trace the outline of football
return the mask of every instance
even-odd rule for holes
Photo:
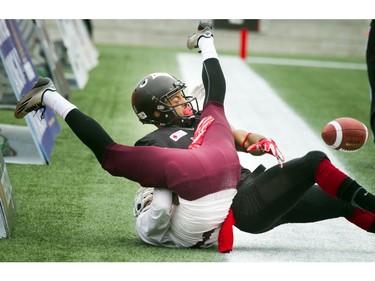
[[[356,119],[348,117],[342,117],[331,121],[323,128],[321,134],[322,138],[326,144],[333,148],[337,150],[344,151],[356,151],[362,147],[367,141],[369,137],[368,129],[363,123]]]

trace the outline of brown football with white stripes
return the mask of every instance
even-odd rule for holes
[[[342,117],[333,120],[328,123],[322,130],[321,136],[325,143],[331,147],[336,150],[345,151],[356,151],[365,145],[369,137],[369,133],[367,128],[365,124],[358,120],[354,118],[348,117]]]

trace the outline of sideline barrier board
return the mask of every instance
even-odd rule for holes
[[[30,140],[28,144],[33,148],[26,151],[33,154],[32,157],[19,153],[15,156],[4,157],[5,161],[9,163],[28,164],[48,164],[49,162],[55,139],[60,129],[60,127],[53,111],[47,108],[42,119],[42,109],[34,114],[28,114],[25,118],[28,126],[28,130],[24,130],[24,126],[20,126],[1,124],[2,132],[10,141],[13,148],[17,151],[17,147],[25,147],[20,141]],[[18,100],[31,89],[38,78],[35,68],[32,63],[29,52],[23,39],[17,24],[17,20],[0,20],[0,55],[5,69],[14,92]]]
[[[62,65],[59,59],[55,45],[50,39],[50,35],[47,31],[45,24],[45,20],[35,19],[17,19],[17,25],[23,39],[25,41],[26,47],[29,51],[32,62],[39,75],[49,77],[54,81],[54,84],[59,93],[67,99],[70,99],[71,91],[68,82],[64,76],[64,73]],[[14,96],[13,91],[12,94]]]
[[[15,105],[17,100],[12,88],[9,80],[1,60],[0,58],[0,109],[14,109],[14,105]]]
[[[89,71],[95,67],[98,63],[98,52],[90,39],[89,34],[87,30],[84,25],[82,20],[74,19],[76,20],[56,20],[57,26],[60,32],[65,48],[66,48],[73,74],[74,77],[69,77],[75,80],[78,88],[83,89],[88,81],[89,75]]]
[[[13,198],[12,189],[9,177],[4,159],[0,151],[0,238],[10,238],[11,232],[14,225],[15,216],[16,212],[16,206],[15,202]]]
[[[71,95],[70,88],[68,82],[65,78],[63,68],[56,53],[55,47],[48,34],[44,21],[45,20],[33,20],[35,27],[36,32],[45,57],[51,74],[51,77],[54,82],[55,86],[59,93],[69,100]]]

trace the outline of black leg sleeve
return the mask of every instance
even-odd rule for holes
[[[225,78],[223,73],[218,59],[214,58],[211,58],[204,61],[203,64],[202,75],[202,79],[206,94],[205,99],[204,105],[209,101],[214,101],[224,105],[224,101],[226,89],[226,83]]]
[[[101,126],[92,118],[86,115],[77,109],[74,109],[68,113],[65,119],[66,122],[79,139],[89,148],[93,151],[98,161],[101,163],[103,158],[106,147],[114,141],[111,138]]]
[[[290,223],[303,223],[314,222],[341,217],[347,217],[353,214],[355,210],[355,207],[343,201],[336,198],[333,198],[323,191],[318,185],[315,185],[307,191],[301,198],[295,206],[281,218],[277,225],[281,224]]]

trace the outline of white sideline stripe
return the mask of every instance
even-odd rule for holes
[[[343,62],[325,61],[315,61],[311,60],[293,59],[275,58],[263,57],[248,57],[247,62],[251,64],[267,64],[274,65],[297,66],[307,67],[330,68],[339,69],[362,70],[367,70],[366,64],[358,63],[347,63]]]
[[[375,236],[364,231],[348,222],[344,218],[307,224],[296,224],[284,225],[266,233],[257,235],[244,233],[235,228],[234,232],[235,238],[234,250],[226,256],[228,262],[283,262],[287,261],[302,262],[313,262],[330,261],[334,262],[375,261]],[[305,155],[308,151],[317,149],[325,152],[336,165],[345,171],[344,167],[333,154],[333,150],[323,142],[320,136],[313,132],[301,118],[282,101],[266,82],[253,71],[248,66],[244,61],[237,57],[221,56],[220,61],[226,78],[227,88],[227,94],[225,104],[228,121],[237,128],[256,132],[273,138],[276,142],[287,160]],[[177,57],[182,81],[186,82],[188,86],[187,91],[191,91],[197,84],[201,83],[201,75],[202,63],[200,54],[181,53]],[[254,169],[261,161],[267,168],[278,163],[274,157],[267,155],[259,157],[253,157],[244,153],[239,153],[242,165]]]

